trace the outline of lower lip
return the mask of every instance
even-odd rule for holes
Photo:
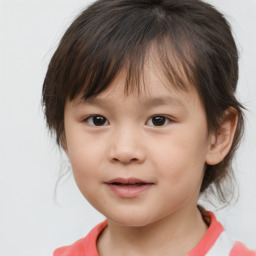
[[[117,195],[124,198],[131,198],[139,196],[142,193],[152,187],[153,184],[147,184],[136,186],[122,186],[110,184],[107,184],[110,189]]]

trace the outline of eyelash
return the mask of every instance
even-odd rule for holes
[[[162,125],[158,125],[160,126],[156,125],[149,125],[152,126],[157,127],[161,127],[166,125],[172,121],[172,120],[171,118],[164,115],[155,115],[151,117],[147,120],[147,123],[154,118],[158,118],[158,121],[160,120],[159,118],[164,119],[164,124]],[[152,120],[151,123],[153,124]]]
[[[98,115],[94,114],[96,115],[91,115],[87,117],[83,120],[83,122],[87,123],[91,126],[96,127],[106,126],[106,121],[109,125],[109,122],[105,117],[101,115]],[[163,115],[154,115],[149,118],[146,123],[147,123],[154,118],[158,117],[158,121],[160,121],[159,117],[163,119],[164,119],[164,121],[163,125],[154,125],[152,121],[150,122],[153,124],[149,126],[158,127],[162,127],[169,123],[173,121],[170,117]],[[95,125],[93,118],[96,118],[94,117],[98,117],[103,118],[100,120],[104,121],[103,125]]]
[[[87,117],[83,120],[83,122],[87,123],[91,126],[93,126],[98,127],[98,126],[91,123],[91,125],[89,120],[92,120],[93,123],[93,118],[96,117],[100,117],[104,119],[109,123],[107,119],[103,116],[102,115],[98,115],[94,114],[96,115],[91,115]],[[104,125],[99,125],[99,127],[102,126],[106,126]]]

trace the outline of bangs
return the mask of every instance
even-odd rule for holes
[[[188,45],[182,25],[173,18],[172,22],[163,22],[161,17],[156,18],[153,11],[152,15],[148,15],[148,10],[143,16],[143,10],[140,9],[138,15],[134,9],[136,19],[132,20],[130,16],[125,12],[118,15],[118,21],[113,22],[105,17],[98,17],[100,25],[97,29],[97,33],[90,31],[90,19],[87,14],[88,25],[85,20],[77,20],[78,23],[82,22],[84,26],[75,25],[82,28],[78,36],[71,36],[72,30],[66,32],[69,36],[69,40],[73,39],[73,43],[69,43],[70,47],[66,49],[68,53],[62,55],[66,58],[63,62],[65,67],[64,70],[66,78],[62,83],[63,92],[66,92],[66,99],[73,100],[78,97],[85,99],[95,97],[109,87],[113,81],[121,71],[125,71],[126,75],[125,94],[135,91],[139,93],[142,87],[146,89],[144,81],[145,67],[149,61],[156,67],[161,76],[167,84],[178,90],[186,90],[190,89],[189,85],[194,84],[193,73],[193,65],[191,59],[192,55]],[[68,40],[64,34],[63,41]]]

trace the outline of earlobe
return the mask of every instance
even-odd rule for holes
[[[215,165],[221,162],[225,157],[228,153],[232,145],[237,125],[238,118],[238,114],[236,110],[234,108],[230,107],[224,113],[219,130],[214,134],[210,135],[210,142],[209,149],[206,156],[206,164],[211,165]]]

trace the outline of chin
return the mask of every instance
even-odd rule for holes
[[[130,214],[119,214],[118,216],[114,215],[110,216],[105,215],[107,219],[111,220],[112,221],[121,226],[130,227],[142,227],[150,224],[155,221],[151,219],[148,219],[148,216],[132,213]]]

